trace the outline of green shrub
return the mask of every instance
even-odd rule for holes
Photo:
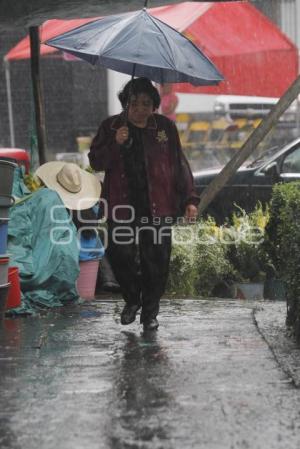
[[[300,339],[300,182],[294,182],[292,183],[276,185],[273,189],[270,211],[270,219],[266,229],[266,233],[265,248],[276,271],[278,277],[286,282],[287,305],[288,309],[287,316],[287,323],[293,326],[298,339]]]
[[[247,215],[241,208],[233,217],[233,224],[218,227],[213,219],[202,220],[194,225],[174,226],[173,231],[173,243],[167,289],[167,293],[173,295],[191,296],[196,295],[211,296],[215,287],[219,284],[229,285],[234,281],[264,281],[264,270],[266,259],[262,243],[264,236],[264,231],[269,215],[262,207],[259,203],[253,213]]]
[[[204,222],[200,223],[198,234],[199,239],[195,247],[197,270],[197,274],[196,289],[198,294],[204,296],[210,296],[215,286],[221,282],[227,280],[233,276],[233,268],[227,256],[229,246],[222,239],[222,228],[218,228],[213,220],[209,219]]]
[[[196,294],[195,286],[197,278],[197,270],[194,246],[190,244],[187,241],[183,244],[173,244],[172,249],[169,274],[167,286],[167,293],[173,295],[192,296]],[[175,227],[174,229],[176,233]]]

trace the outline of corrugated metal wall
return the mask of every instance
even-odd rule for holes
[[[300,0],[280,0],[280,22],[281,28],[296,44],[299,49],[300,45],[300,35],[299,31],[300,15]]]
[[[299,28],[300,22],[300,0],[253,0],[250,2],[259,9],[281,28],[281,29],[300,49],[300,32]]]

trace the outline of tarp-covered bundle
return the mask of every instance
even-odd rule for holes
[[[11,208],[8,235],[8,251],[10,255],[10,265],[19,267],[22,296],[22,306],[19,312],[33,312],[36,308],[60,306],[69,302],[74,302],[79,298],[76,289],[76,282],[79,272],[79,250],[77,240],[76,229],[68,212],[56,192],[46,188],[42,188],[32,194],[26,191],[19,168],[16,172],[13,194],[19,198],[22,194],[22,199]]]

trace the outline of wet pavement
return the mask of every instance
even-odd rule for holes
[[[167,449],[171,448],[240,449],[300,448],[300,393],[292,377],[290,352],[296,349],[293,342],[287,351],[284,341],[289,342],[284,329],[284,304],[225,300],[162,300],[159,332],[143,333],[138,321],[128,326],[121,326],[118,319],[123,303],[119,300],[98,300],[87,305],[63,308],[49,313],[39,318],[5,319],[0,332],[0,448],[11,449]],[[276,348],[276,335],[282,333],[280,343]],[[280,357],[285,352],[287,365],[282,364]]]

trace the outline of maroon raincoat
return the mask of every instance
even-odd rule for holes
[[[153,217],[175,217],[183,215],[186,205],[191,204],[198,206],[199,198],[194,189],[193,177],[188,163],[182,151],[176,125],[163,115],[153,114],[149,117],[147,125],[142,131],[146,170],[148,181],[148,186],[150,210]],[[129,198],[128,185],[125,173],[122,153],[119,145],[115,139],[116,130],[124,125],[124,115],[120,114],[109,118],[102,122],[95,137],[92,142],[89,157],[91,167],[97,171],[105,171],[104,185],[102,191],[102,198],[106,199],[108,204],[108,219],[113,217],[112,211],[115,207],[115,217],[119,220],[127,220],[131,212],[125,207],[129,205]]]

